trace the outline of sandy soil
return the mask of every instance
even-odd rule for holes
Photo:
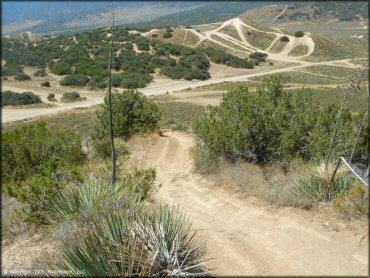
[[[205,178],[193,172],[193,164],[189,151],[194,143],[193,137],[187,134],[169,131],[164,136],[151,141],[143,142],[130,147],[133,157],[138,157],[140,166],[150,166],[156,168],[159,181],[162,185],[156,195],[156,200],[169,204],[178,205],[188,213],[193,222],[193,226],[206,241],[209,258],[208,267],[212,268],[214,275],[368,275],[368,237],[366,227],[360,232],[355,232],[336,222],[332,223],[323,222],[319,217],[311,212],[290,208],[275,209],[268,206],[262,206],[251,200],[241,200],[237,196],[214,185]]]

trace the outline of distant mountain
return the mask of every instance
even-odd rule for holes
[[[266,24],[275,24],[284,23],[292,21],[319,20],[327,20],[336,19],[340,21],[347,21],[368,19],[368,1],[302,1],[300,2],[275,3],[272,5],[266,5],[254,9],[250,9],[239,17],[243,20]]]
[[[174,13],[191,10],[205,5],[205,3],[197,2],[143,2],[139,1],[111,2],[79,2],[75,1],[51,2],[17,2],[2,2],[2,9],[3,22],[2,29],[3,33],[7,34],[22,31],[29,31],[41,33],[54,32],[63,32],[75,27],[82,29],[108,25],[111,18],[111,3],[113,3],[116,11],[116,23],[118,24],[149,20],[153,20],[157,17]]]
[[[224,2],[207,2],[204,6],[188,11],[180,12],[168,15],[162,16],[150,21],[139,22],[136,24],[129,24],[132,26],[144,27],[147,26],[176,26],[183,25],[181,26],[203,24],[218,22],[222,22],[238,16],[248,10],[255,8],[260,7],[270,4],[274,2],[249,1],[241,2],[232,1]]]
[[[47,33],[76,32],[76,31],[110,25],[111,16],[111,2],[83,2],[65,1],[63,2],[3,2],[3,23],[2,28],[3,34],[9,34],[24,31],[29,31],[42,34]],[[188,25],[208,23],[230,19],[244,12],[249,9],[263,6],[272,2],[255,2],[251,1],[241,2],[185,2],[172,1],[156,2],[127,1],[123,2],[114,2],[116,16],[115,21],[117,25],[154,26],[165,26]]]

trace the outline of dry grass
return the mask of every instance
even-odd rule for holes
[[[308,166],[296,159],[289,166],[289,171],[285,175],[282,165],[276,164],[278,163],[262,166],[239,161],[235,163],[231,163],[223,159],[219,159],[216,164],[212,163],[204,164],[205,168],[200,170],[204,174],[217,185],[234,192],[238,192],[242,198],[256,197],[260,200],[278,206],[287,206],[300,207],[306,209],[310,209],[314,206],[307,199],[297,195],[295,181],[298,176],[298,169],[301,171]]]
[[[306,45],[298,45],[292,49],[289,53],[290,56],[300,56],[305,55],[308,51],[308,49]]]
[[[272,47],[270,50],[270,52],[274,53],[278,53],[281,52],[287,43],[288,42],[284,42],[279,39]]]

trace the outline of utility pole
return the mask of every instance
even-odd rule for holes
[[[111,44],[110,53],[109,74],[109,82],[108,86],[109,102],[109,110],[110,130],[110,135],[112,151],[112,173],[111,182],[112,186],[115,182],[116,178],[116,157],[115,153],[114,136],[113,121],[112,100],[112,94],[111,90],[112,86],[112,70],[113,50],[114,29],[114,8],[112,3],[112,25]]]

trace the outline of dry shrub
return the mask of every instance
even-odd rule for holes
[[[369,215],[369,195],[368,189],[361,183],[355,183],[349,190],[348,192],[341,192],[335,200],[334,198],[334,205],[342,212],[351,218],[356,218],[365,217]]]

